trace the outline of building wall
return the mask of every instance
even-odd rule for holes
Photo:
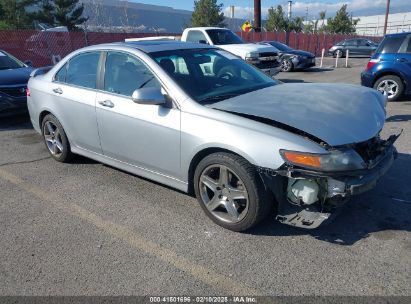
[[[356,33],[360,35],[380,36],[383,35],[384,23],[385,19],[385,15],[377,15],[373,16],[359,16],[354,18],[360,18],[356,28]],[[387,33],[411,32],[411,11],[406,13],[402,13],[390,14],[388,19],[387,28]]]

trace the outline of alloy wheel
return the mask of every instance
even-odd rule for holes
[[[379,91],[384,94],[384,93],[387,94],[388,98],[391,98],[395,96],[398,92],[399,85],[398,84],[396,81],[389,79],[387,79],[382,81],[378,84],[377,89]]]
[[[46,144],[50,152],[53,156],[59,157],[64,151],[61,134],[59,128],[51,121],[46,121],[44,124],[43,133]]]
[[[291,70],[292,68],[292,63],[288,60],[283,60],[281,63],[282,71],[285,71],[286,72]]]
[[[240,222],[247,214],[249,206],[249,198],[247,190],[244,183],[234,171],[226,166],[222,165],[211,165],[202,172],[199,181],[199,188],[202,202],[211,214],[219,220],[232,224]]]

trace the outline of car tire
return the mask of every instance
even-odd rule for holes
[[[69,162],[73,156],[68,139],[64,130],[61,124],[56,117],[51,114],[47,114],[44,118],[42,122],[42,133],[45,144],[49,152],[53,159],[60,162]]]
[[[402,94],[404,90],[404,85],[402,80],[400,77],[393,75],[387,75],[380,78],[375,82],[373,88],[383,93],[384,91],[387,92],[389,102],[390,101],[394,101],[401,97]]]
[[[285,59],[281,61],[281,71],[284,72],[288,72],[292,71],[294,67],[293,68],[293,64],[290,59]]]
[[[335,52],[334,50],[333,57],[336,58],[337,56],[338,54],[340,59],[341,58],[344,56],[344,52],[341,50],[336,50]]]
[[[196,168],[194,176],[194,188],[196,196],[202,208],[209,218],[217,224],[227,229],[234,231],[244,231],[256,225],[267,216],[270,212],[272,205],[269,194],[265,189],[261,180],[254,166],[240,156],[228,153],[218,152],[209,155],[202,159]]]

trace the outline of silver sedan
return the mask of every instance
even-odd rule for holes
[[[61,162],[68,162],[74,154],[82,155],[109,165],[195,195],[207,215],[216,223],[228,229],[242,231],[250,228],[270,214],[282,223],[305,228],[315,228],[328,219],[352,196],[373,188],[380,176],[389,169],[396,155],[393,145],[397,135],[382,140],[379,134],[384,125],[386,98],[376,91],[362,87],[328,84],[281,84],[230,53],[207,45],[160,41],[143,41],[100,45],[81,49],[69,55],[49,71],[42,70],[34,71],[28,85],[28,106],[33,127],[43,135],[46,146],[54,159]]]

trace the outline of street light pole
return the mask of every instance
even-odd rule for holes
[[[387,29],[388,18],[389,14],[390,4],[390,0],[387,0],[386,12],[385,16],[384,29],[383,34],[386,35]]]

